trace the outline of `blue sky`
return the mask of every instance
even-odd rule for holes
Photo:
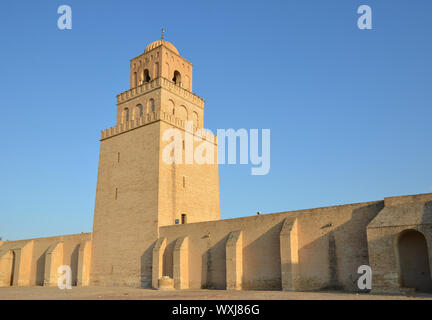
[[[115,124],[115,96],[129,87],[129,60],[143,52],[147,44],[160,38],[160,27],[166,27],[166,39],[174,44],[183,56],[194,64],[194,91],[206,100],[205,125],[208,129],[227,128],[271,128],[271,170],[267,176],[250,176],[250,166],[220,166],[221,216],[225,218],[253,215],[258,211],[275,212],[382,199],[388,196],[432,192],[432,132],[430,122],[432,114],[432,2],[428,0],[402,1],[345,0],[217,1],[39,1],[2,1],[0,5],[0,90],[1,94],[0,159],[0,236],[6,240],[92,231],[97,172],[100,131]],[[72,6],[73,30],[61,31],[57,28],[57,8],[63,4]],[[359,30],[357,8],[363,4],[370,5],[373,12],[373,30]]]

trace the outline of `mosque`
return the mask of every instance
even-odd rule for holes
[[[180,130],[183,139],[190,136],[216,146],[217,138],[197,134],[204,126],[204,100],[193,92],[193,65],[181,55],[174,45],[163,39],[149,44],[143,53],[130,61],[130,89],[117,95],[117,117],[115,126],[101,131],[99,162],[93,231],[88,233],[13,241],[0,241],[0,286],[58,286],[59,266],[68,265],[72,272],[72,284],[78,286],[128,286],[159,289],[296,290],[314,290],[331,289],[358,291],[359,267],[365,264],[372,269],[372,290],[400,292],[406,290],[432,291],[431,269],[432,245],[432,194],[390,197],[383,200],[222,220],[220,216],[219,181],[217,160],[212,164],[168,164],[162,160],[162,150],[169,143],[162,138],[164,131],[173,128]],[[191,121],[193,126],[186,126],[186,121]]]

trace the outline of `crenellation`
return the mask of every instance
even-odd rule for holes
[[[147,93],[152,90],[159,88],[165,88],[178,95],[183,98],[187,99],[191,102],[204,109],[204,99],[189,91],[177,85],[167,78],[160,77],[151,81],[143,84],[135,88],[130,89],[121,93],[117,95],[117,104],[122,104],[127,102],[137,97]]]
[[[216,137],[210,131],[206,130],[201,130],[201,128],[194,126],[191,128],[187,127],[185,120],[176,117],[163,111],[158,112],[154,112],[144,115],[137,119],[129,121],[125,123],[121,123],[113,127],[111,127],[101,131],[101,141],[106,139],[123,133],[161,120],[173,125],[174,126],[185,131],[190,132],[196,135],[205,140],[216,143]]]

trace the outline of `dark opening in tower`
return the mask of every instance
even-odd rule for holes
[[[144,75],[143,79],[144,77],[144,82],[150,82],[151,79],[149,74],[149,70],[147,69],[144,70]]]
[[[180,86],[181,86],[182,82],[181,84],[181,76],[180,72],[176,70],[174,73],[174,76],[172,80],[174,83]]]

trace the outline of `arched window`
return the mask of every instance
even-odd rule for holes
[[[165,66],[166,71],[165,69],[164,74],[163,76],[167,78],[169,78],[170,72],[170,67],[168,62],[165,64],[166,68]]]
[[[149,71],[150,70],[146,69],[144,71],[144,82],[150,82],[151,80],[149,73]]]
[[[180,106],[176,107],[176,109],[175,113],[177,118],[181,120],[188,120],[188,113],[186,107],[182,105],[183,106]]]
[[[135,119],[141,118],[143,115],[143,106],[140,104],[138,104],[135,109]]]
[[[193,112],[192,117],[193,123],[195,127],[199,127],[199,117],[197,113],[195,112]]]
[[[134,72],[133,75],[132,83],[133,87],[137,87],[137,72]]]
[[[129,121],[129,110],[128,108],[124,108],[123,111],[122,118],[122,122],[126,122]]]
[[[169,114],[174,114],[175,107],[175,103],[171,100],[168,100],[166,112]]]
[[[190,90],[191,88],[190,79],[188,75],[186,75],[185,78],[184,85],[185,89],[186,89]]]
[[[155,103],[154,99],[150,99],[148,102],[147,108],[148,110],[148,112],[155,112]]]
[[[179,71],[175,70],[174,72],[174,76],[172,80],[174,83],[180,86],[182,86],[181,77],[181,75]]]
[[[159,77],[159,64],[157,61],[154,66],[154,77],[155,79]]]

